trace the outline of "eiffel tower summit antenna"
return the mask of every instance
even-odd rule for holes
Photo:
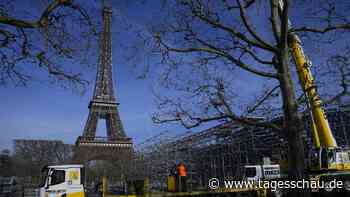
[[[99,45],[99,59],[97,69],[96,80],[92,99],[89,105],[89,114],[83,131],[83,135],[78,137],[76,144],[75,160],[84,162],[86,161],[99,159],[108,160],[123,159],[122,156],[130,156],[133,144],[131,139],[126,136],[119,114],[118,109],[119,104],[114,94],[112,71],[112,49],[111,28],[112,8],[106,5],[104,0],[102,2],[103,6],[102,13],[103,23],[103,27],[100,38]],[[107,137],[102,137],[96,136],[96,131],[99,119],[106,119],[106,129]]]

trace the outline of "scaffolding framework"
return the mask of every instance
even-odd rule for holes
[[[145,141],[138,145],[137,149],[142,157],[145,175],[150,178],[152,185],[155,189],[165,189],[166,177],[170,175],[170,172],[179,161],[185,162],[188,172],[188,181],[190,190],[207,188],[208,179],[215,177],[221,180],[228,179],[240,179],[244,172],[243,166],[245,165],[262,163],[263,157],[269,157],[273,163],[278,163],[286,159],[288,147],[287,141],[284,133],[274,130],[261,127],[246,126],[236,123],[230,123],[223,124],[198,132],[188,132],[184,134],[175,136],[168,132],[164,132]],[[328,118],[335,137],[339,145],[346,148],[349,144],[350,136],[350,108],[335,108],[327,110]],[[312,147],[309,129],[309,118],[307,115],[303,117],[304,121],[305,134],[304,135],[306,150]],[[282,118],[280,117],[273,120],[277,124],[282,122]]]

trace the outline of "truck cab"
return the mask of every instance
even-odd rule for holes
[[[268,180],[278,179],[281,178],[280,167],[280,165],[276,164],[272,164],[268,165],[248,165],[244,166],[245,170],[245,179],[248,181]]]
[[[40,197],[85,197],[84,187],[83,182],[84,184],[84,169],[83,165],[58,165],[56,166],[47,166],[42,169],[42,179],[39,190],[40,190]]]

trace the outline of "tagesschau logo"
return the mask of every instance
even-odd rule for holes
[[[320,189],[324,189],[327,191],[331,191],[334,189],[343,189],[343,181],[338,180],[334,179],[329,181],[325,181],[307,180],[301,179],[303,180],[268,180],[270,181],[265,180],[249,181],[244,180],[244,181],[225,180],[221,183],[224,183],[222,188],[227,189],[270,189],[271,191],[275,191],[279,189],[310,189],[315,190]],[[208,187],[213,190],[220,189],[220,180],[217,178],[211,178],[208,183]]]

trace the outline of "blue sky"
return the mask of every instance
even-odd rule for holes
[[[0,86],[0,130],[1,134],[0,143],[0,149],[9,148],[13,148],[12,140],[21,138],[38,139],[49,139],[62,140],[67,143],[74,143],[77,137],[82,134],[83,128],[88,115],[88,104],[92,96],[93,87],[93,83],[87,88],[87,92],[82,96],[69,90],[65,90],[50,84],[34,81],[27,88],[10,86],[6,87]],[[151,23],[157,22],[162,16],[159,1],[133,1],[121,0],[119,1],[113,1],[113,26],[112,30],[113,46],[113,70],[114,86],[117,98],[120,103],[119,110],[127,135],[133,138],[136,144],[147,138],[157,134],[165,130],[170,130],[175,133],[184,132],[185,129],[178,125],[168,125],[164,126],[154,125],[151,120],[151,115],[155,110],[155,106],[152,93],[153,78],[141,79],[137,79],[136,71],[130,62],[126,60],[126,56],[130,55],[124,47],[135,41],[133,31],[129,29],[125,29],[126,23],[130,24],[137,29],[144,29]],[[258,89],[257,82],[247,81],[249,74],[241,72],[244,74],[237,77],[237,82],[241,92],[246,96]],[[308,45],[307,51],[314,64],[317,65],[322,61],[322,55],[312,48],[313,45]],[[15,9],[24,10],[28,12],[36,13],[37,8],[30,7],[31,1],[18,1],[22,3]],[[88,79],[95,80],[95,69],[93,68],[86,71]],[[100,11],[98,7],[92,9],[97,19],[101,19]],[[105,135],[104,130],[104,126],[100,124],[96,135]],[[323,50],[326,52],[334,51],[334,47],[328,47],[332,50]],[[246,97],[241,97],[239,102],[246,101]],[[91,0],[92,5],[97,4],[95,0]],[[293,12],[292,17],[294,18],[297,12]],[[150,64],[155,63],[150,59]],[[316,53],[310,53],[310,51],[316,51]],[[294,24],[298,25],[296,21]]]
[[[12,140],[21,138],[36,139],[55,139],[62,140],[67,143],[74,143],[77,137],[82,134],[83,128],[88,115],[88,105],[91,98],[94,84],[90,84],[87,88],[87,92],[82,96],[75,92],[57,87],[48,83],[42,83],[38,81],[34,81],[27,87],[0,87],[0,122],[1,128],[0,149],[9,148],[13,148]],[[128,42],[132,42],[131,37],[127,31],[123,29],[118,29],[120,22],[126,19],[130,23],[139,28],[143,27],[159,9],[157,9],[157,4],[148,3],[144,4],[137,3],[133,4],[120,0],[121,4],[113,5],[114,14],[113,17],[113,58],[113,70],[114,84],[117,98],[120,103],[119,110],[122,121],[126,132],[128,136],[133,138],[135,143],[137,143],[168,128],[154,125],[151,120],[151,114],[154,108],[151,90],[151,79],[137,79],[134,68],[126,60],[120,45],[127,45]],[[104,131],[105,127],[103,124],[99,124],[97,135],[104,136],[106,135]],[[95,68],[87,71],[89,79],[95,79]],[[21,4],[26,11],[35,10],[27,4]],[[96,18],[101,16],[97,7]],[[172,129],[181,130],[181,128],[172,126]],[[141,9],[145,10],[142,12],[138,11]]]

